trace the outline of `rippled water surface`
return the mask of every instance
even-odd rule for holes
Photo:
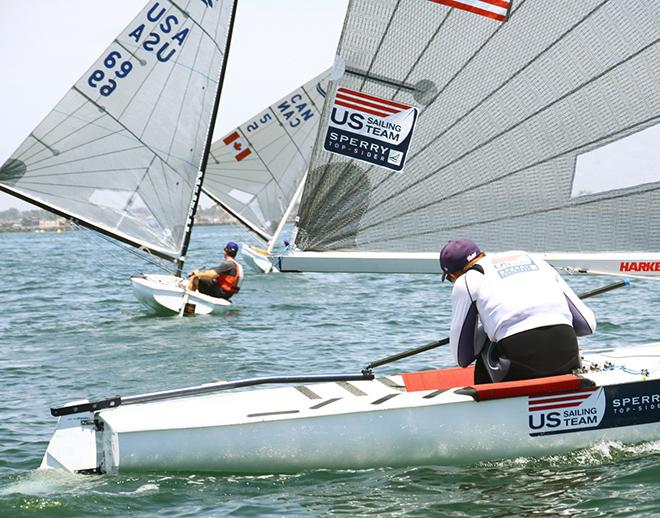
[[[250,476],[213,476],[206,474],[152,474],[105,476],[85,476],[36,471],[56,423],[49,413],[49,406],[84,397],[96,398],[186,386],[215,380],[281,374],[357,373],[370,361],[447,336],[450,308],[450,288],[434,276],[322,274],[248,275],[234,309],[222,316],[183,318],[150,316],[134,298],[128,277],[133,273],[157,273],[154,268],[84,231],[58,234],[0,234],[0,270],[4,279],[0,363],[0,516],[314,516],[334,514],[388,516],[660,516],[657,489],[660,476],[660,443],[625,447],[619,444],[598,444],[588,450],[546,459],[522,459],[465,466],[347,471],[316,471],[290,475]],[[581,342],[583,350],[645,343],[660,340],[660,284],[644,281],[588,301],[598,317],[599,332]],[[233,227],[197,227],[188,261],[189,268],[215,265],[225,240],[237,237]],[[380,373],[451,366],[448,349],[439,349],[378,369]],[[590,277],[567,278],[578,293],[608,283],[609,279]]]

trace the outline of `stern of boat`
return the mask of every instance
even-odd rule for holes
[[[72,473],[81,473],[85,474],[100,473],[100,464],[97,454],[97,427],[94,416],[91,412],[82,412],[76,414],[66,415],[59,417],[57,426],[42,460],[40,469],[46,469],[65,470]],[[87,403],[87,400],[68,403],[69,406],[78,403]]]

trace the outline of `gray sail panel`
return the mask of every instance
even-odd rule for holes
[[[329,70],[308,82],[214,143],[212,147],[204,184],[204,191],[250,224],[262,230],[264,234],[272,235],[284,214],[307,169],[315,141],[322,109],[328,85]]]
[[[143,246],[161,255],[176,258],[183,243],[185,222],[203,155],[224,56],[232,3],[190,0],[186,2],[151,1],[118,37],[22,144],[0,171],[0,187],[138,246]]]
[[[435,251],[452,236],[469,235],[491,250],[521,247],[537,251],[630,251],[657,250],[660,246],[660,214],[657,210],[660,176],[657,167],[641,184],[607,190],[593,188],[593,193],[575,197],[572,184],[582,156],[642,133],[660,123],[660,4],[647,0],[631,4],[612,1],[583,1],[559,8],[552,2],[516,1],[509,21],[503,24],[428,2],[352,0],[338,54],[345,62],[347,73],[331,88],[300,210],[300,227],[296,244],[302,250]],[[325,151],[321,145],[335,91],[339,86],[418,107],[420,113],[404,170],[400,174]]]

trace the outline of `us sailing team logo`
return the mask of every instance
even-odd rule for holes
[[[549,395],[535,396],[528,396],[528,406],[529,432],[530,436],[564,433],[581,429],[598,428],[605,414],[606,400],[605,394],[602,388],[589,388]]]
[[[573,391],[536,396],[528,396],[528,427],[530,436],[537,436],[575,432],[582,430],[604,429],[660,422],[660,379],[580,389]]]
[[[324,149],[330,152],[373,164],[395,171],[402,171],[418,114],[418,108],[340,87],[336,93],[324,142]]]

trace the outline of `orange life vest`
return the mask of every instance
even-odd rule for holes
[[[216,281],[219,287],[226,292],[233,294],[239,293],[240,289],[239,284],[241,277],[241,268],[239,264],[232,258],[228,258],[227,260],[234,263],[235,267],[235,275],[223,274],[219,274],[216,279]]]

